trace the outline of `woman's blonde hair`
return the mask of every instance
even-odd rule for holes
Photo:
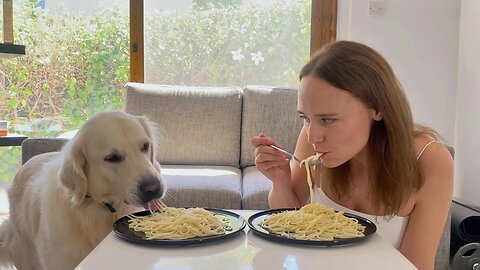
[[[437,135],[433,130],[422,127],[416,128],[407,99],[401,85],[387,61],[375,50],[363,44],[350,41],[337,41],[325,46],[313,56],[300,72],[300,78],[311,75],[325,80],[335,87],[345,90],[361,100],[370,108],[374,108],[381,113],[382,119],[378,121],[373,121],[367,146],[368,169],[372,200],[378,211],[383,211],[385,215],[395,215],[412,192],[419,189],[423,183],[423,179],[418,170],[414,142],[414,137],[419,134],[425,134],[437,139]],[[331,187],[337,199],[348,198],[348,190],[350,183],[349,162],[338,167],[322,169],[322,184]]]

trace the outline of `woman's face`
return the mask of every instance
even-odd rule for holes
[[[298,96],[298,110],[302,118],[304,118],[304,128],[307,134],[309,143],[312,144],[317,153],[325,153],[322,157],[322,164],[327,167],[331,168],[336,167],[344,163],[353,158],[358,158],[362,163],[364,160],[364,150],[368,142],[371,125],[373,120],[380,116],[375,109],[369,108],[359,99],[344,90],[334,87],[326,81],[311,75],[302,78],[300,85]]]

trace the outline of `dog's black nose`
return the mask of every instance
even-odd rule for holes
[[[151,178],[149,178],[142,181],[139,186],[138,188],[139,192],[139,196],[142,202],[143,203],[147,203],[152,200],[160,197],[161,195],[161,188],[160,181],[155,177]]]

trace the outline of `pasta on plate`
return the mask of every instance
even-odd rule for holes
[[[159,239],[170,240],[180,240],[198,237],[202,237],[220,235],[224,234],[231,229],[227,219],[221,216],[218,217],[211,212],[201,208],[183,208],[168,207],[160,209],[158,212],[153,212],[147,216],[139,216],[129,215],[128,226],[135,231],[144,233],[147,240]]]
[[[286,211],[273,214],[262,221],[259,225],[271,233],[277,234],[289,238],[301,240],[331,241],[337,238],[355,238],[364,237],[365,226],[359,224],[357,219],[344,216],[343,212],[334,210],[326,207],[320,204],[308,204],[298,210]]]
[[[355,238],[364,237],[365,226],[359,224],[358,220],[354,218],[346,217],[343,212],[332,209],[320,204],[316,204],[312,202],[304,206],[298,210],[288,211],[273,214],[260,222],[260,226],[270,232],[276,234],[286,237],[301,240],[331,241],[337,238]],[[310,191],[310,198],[313,199],[313,190],[312,173],[311,169],[316,170],[318,162],[322,154],[317,154],[307,158],[300,163],[300,166],[305,165],[307,176],[307,180]]]

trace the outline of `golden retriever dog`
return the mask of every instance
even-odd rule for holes
[[[140,210],[151,201],[160,199],[165,193],[165,186],[160,174],[160,166],[155,158],[155,136],[153,127],[147,118],[134,116],[120,111],[100,113],[88,120],[71,140],[58,152],[42,154],[30,159],[18,172],[9,190],[10,218],[2,223],[0,229],[0,265],[15,265],[18,270],[31,269],[66,270],[74,269],[112,229],[113,223],[120,217]]]

